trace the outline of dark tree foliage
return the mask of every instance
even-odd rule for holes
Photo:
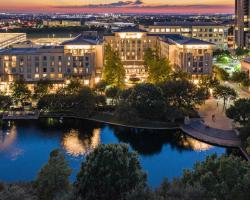
[[[217,79],[223,81],[225,81],[229,80],[229,73],[225,70],[217,66],[213,66],[213,70],[215,74]]]
[[[31,92],[28,88],[27,84],[25,83],[23,79],[18,79],[20,80],[16,80],[12,86],[11,84],[12,96],[13,100],[16,102],[20,101],[22,103],[25,101],[29,100],[31,96]]]
[[[236,122],[240,123],[240,124],[245,126],[250,125],[250,99],[239,99],[235,101],[234,104],[229,107],[226,111],[226,115],[230,118],[234,120]]]
[[[75,79],[71,79],[69,84],[64,88],[60,91],[60,92],[64,94],[71,95],[78,94],[84,87],[79,78],[78,80],[77,78]]]
[[[53,112],[70,111],[79,116],[88,116],[94,111],[96,102],[95,100],[95,96],[91,89],[86,87],[84,87],[76,94],[69,94],[71,95],[58,93],[56,94],[52,94],[46,95],[39,100],[38,104],[38,108],[47,111]]]
[[[111,87],[110,87],[105,90],[106,97],[111,99],[111,103],[112,105],[116,105],[119,97],[120,89],[119,87],[115,86]]]
[[[74,193],[75,199],[94,200],[119,200],[125,198],[126,194],[131,192],[137,187],[146,185],[146,174],[143,172],[138,159],[138,155],[134,152],[129,151],[128,146],[124,144],[122,145],[112,144],[107,145],[101,145],[91,153],[87,155],[86,160],[82,164],[80,172],[77,176],[77,180],[74,185],[75,187],[75,191]]]
[[[127,101],[133,110],[134,108],[141,118],[150,119],[161,119],[164,115],[165,108],[165,104],[162,92],[160,88],[152,84],[137,84],[133,89]]]
[[[69,177],[71,173],[71,170],[68,165],[64,157],[63,153],[59,150],[55,150],[50,153],[50,155],[49,160],[47,164],[44,165],[38,174],[38,175],[35,181],[35,187],[37,191],[37,194],[40,200],[54,200],[56,197],[61,196],[66,193],[70,191],[71,186],[69,181]]]
[[[34,89],[34,97],[37,99],[39,99],[45,95],[47,95],[49,92],[49,88],[50,90],[53,86],[52,82],[48,80],[39,80],[36,85]]]
[[[160,84],[160,86],[163,92],[164,98],[167,104],[168,105],[176,107],[174,108],[192,109],[197,104],[202,104],[207,98],[207,91],[203,88],[199,88],[191,82],[187,80],[182,80],[172,81],[173,80]]]
[[[0,95],[0,108],[1,110],[5,110],[9,108],[12,103],[12,100],[10,96],[8,96]]]
[[[223,105],[225,108],[226,104],[226,101],[230,100],[234,100],[238,95],[236,91],[232,88],[227,86],[219,85],[215,87],[213,93],[214,97],[218,99],[222,99],[223,101]]]
[[[230,156],[222,156],[218,158],[214,155],[207,158],[204,162],[200,162],[195,165],[194,170],[186,170],[182,179],[183,183],[187,186],[191,186],[196,187],[198,184],[204,191],[205,197],[208,199],[233,200],[238,199],[244,200],[248,200],[250,195],[250,163],[238,157]]]

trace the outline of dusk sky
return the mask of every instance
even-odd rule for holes
[[[95,13],[102,13],[109,12],[116,13],[116,12],[123,13],[181,13],[179,14],[204,13],[234,13],[234,0],[119,0],[121,1],[113,0],[0,0],[0,12],[8,12],[10,11],[14,12],[18,11],[23,12],[53,12],[80,13],[84,12]]]

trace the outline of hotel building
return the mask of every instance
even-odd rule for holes
[[[228,48],[228,29],[230,28],[222,24],[207,22],[168,22],[164,23],[156,22],[152,25],[140,25],[139,28],[147,31],[151,34],[178,34],[183,36],[197,39],[213,43],[216,45],[215,48],[226,49]]]
[[[180,35],[172,34],[173,35],[167,34],[169,35],[163,35],[159,38],[160,44],[160,54],[162,57],[166,57],[175,68],[178,68],[190,74],[195,78],[204,75],[210,75],[212,72],[212,57],[213,49],[215,45],[209,42],[204,41],[192,38],[188,38]]]
[[[0,33],[0,49],[3,49],[12,45],[19,42],[23,42],[27,40],[27,38],[26,33]]]
[[[209,42],[174,34],[151,34],[144,30],[133,28],[128,28],[116,32],[110,35],[104,36],[103,41],[88,39],[84,34],[70,40],[64,42],[60,45],[56,46],[45,46],[31,45],[9,48],[0,51],[0,76],[1,90],[8,91],[9,84],[19,78],[23,78],[28,83],[33,84],[42,79],[54,81],[55,85],[63,85],[64,82],[72,77],[77,77],[81,79],[85,85],[93,85],[99,81],[101,77],[102,70],[104,63],[104,51],[105,45],[110,44],[113,50],[117,51],[125,68],[127,81],[131,78],[137,78],[141,81],[147,80],[147,72],[144,63],[144,53],[149,48],[155,50],[163,58],[169,59],[174,69],[179,68],[195,77],[212,74],[212,50],[215,45]]]
[[[37,82],[39,80],[44,79],[51,80],[57,83],[61,84],[70,77],[80,77],[86,85],[94,84],[95,78],[100,77],[101,69],[103,65],[103,46],[98,41],[85,39],[81,35],[74,39],[66,42],[61,46],[49,46],[25,48],[13,48],[0,51],[0,77],[2,84],[9,82],[12,82],[19,78],[23,78],[26,82],[33,83]]]
[[[144,53],[146,49],[150,48],[156,50],[157,48],[157,37],[148,35],[147,31],[141,30],[134,28],[130,28],[118,31],[113,34],[106,36],[104,36],[104,44],[110,44],[114,51],[117,51],[121,59],[125,69],[126,73],[126,77],[127,79],[136,77],[142,79],[140,80],[145,80],[147,74],[144,65]]]
[[[250,48],[250,1],[248,0],[235,0],[235,36],[236,46],[242,48]]]
[[[156,50],[160,55],[160,56],[170,60],[173,67],[181,69],[189,73],[194,76],[198,76],[211,74],[212,70],[212,55],[213,49],[215,45],[212,43],[193,38],[190,38],[175,34],[151,34],[144,30],[132,28],[133,29],[126,29],[118,31],[111,35],[104,36],[104,44],[110,44],[113,49],[118,52],[121,59],[124,65],[126,73],[126,80],[136,77],[143,81],[147,78],[147,73],[144,64],[144,53],[146,49],[150,48]]]

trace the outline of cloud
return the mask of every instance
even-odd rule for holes
[[[75,5],[59,6],[55,6],[52,8],[67,8],[72,9],[91,8],[123,8],[130,9],[128,8],[147,9],[162,9],[185,8],[189,9],[187,8],[207,9],[205,8],[210,9],[214,8],[219,9],[217,8],[228,9],[233,7],[230,5],[227,6],[223,5],[207,5],[201,4],[203,5],[198,4],[192,5],[170,5],[166,4],[160,5],[152,5],[144,4],[141,0],[137,0],[135,1],[120,1],[113,3],[101,4],[97,4],[79,5]]]

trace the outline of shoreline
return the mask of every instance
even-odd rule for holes
[[[90,117],[79,117],[75,115],[51,114],[41,114],[38,119],[38,120],[42,118],[59,118],[57,119],[64,118],[68,118],[82,120],[86,120],[99,123],[106,124],[113,126],[117,126],[125,128],[139,129],[144,130],[156,130],[154,131],[160,130],[158,131],[170,130],[174,131],[175,130],[179,130],[191,137],[202,142],[217,146],[229,148],[235,148],[239,149],[244,157],[249,161],[250,161],[250,157],[249,155],[247,156],[245,151],[242,147],[241,145],[236,145],[232,143],[228,143],[229,140],[224,139],[226,140],[223,141],[216,137],[211,137],[205,134],[198,134],[187,131],[186,130],[183,123],[178,125],[176,124],[171,124],[173,125],[172,127],[170,122],[168,126],[161,126],[165,123],[156,122],[154,123],[158,123],[162,125],[157,127],[155,126],[136,125],[134,124],[127,124],[120,122],[110,120],[98,119],[98,116]],[[25,120],[27,119],[22,119]]]

